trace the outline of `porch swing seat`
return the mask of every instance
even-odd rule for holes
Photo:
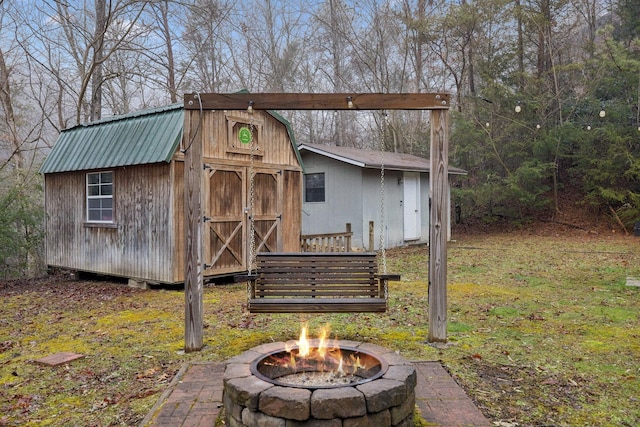
[[[388,304],[388,281],[400,281],[400,274],[378,274],[377,254],[373,252],[350,252],[348,253],[260,253],[256,255],[256,271],[252,274],[243,276],[239,279],[249,281],[249,291],[248,310],[253,313],[299,313],[386,312]]]

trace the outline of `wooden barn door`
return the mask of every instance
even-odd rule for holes
[[[248,270],[250,252],[249,247],[251,229],[248,215],[250,204],[251,184],[249,180],[250,169],[245,167],[221,166],[213,166],[205,170],[204,203],[203,210],[205,215],[203,239],[204,276],[241,272]],[[253,208],[254,215],[255,241],[256,253],[282,251],[282,232],[281,228],[282,208],[282,175],[279,171],[255,168]]]
[[[253,209],[255,218],[254,219],[256,253],[263,252],[275,252],[283,250],[281,225],[283,200],[282,179],[282,171],[262,169],[255,169],[254,188],[254,204]]]
[[[204,275],[222,274],[242,271],[246,270],[246,251],[243,243],[245,239],[245,218],[244,209],[247,196],[245,185],[246,169],[242,167],[220,167],[215,166],[205,170],[205,177],[203,210],[205,218],[204,223],[203,243]]]

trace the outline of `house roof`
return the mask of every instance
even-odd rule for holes
[[[430,172],[430,160],[424,158],[408,154],[359,149],[355,148],[323,145],[305,143],[298,146],[300,152],[308,151],[349,164],[363,168],[380,169],[384,163],[384,168],[390,170],[425,172]],[[449,174],[466,175],[466,171],[462,169],[449,166]]]
[[[125,115],[110,117],[86,124],[82,124],[62,131],[51,152],[40,169],[40,174],[98,169],[165,162],[170,162],[182,138],[184,122],[184,113],[183,104],[172,104],[159,108],[139,111]],[[302,164],[291,127],[288,121],[274,111],[266,111],[275,119],[284,124],[300,164]]]

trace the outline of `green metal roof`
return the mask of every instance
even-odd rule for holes
[[[83,124],[62,131],[56,143],[40,169],[41,174],[48,173],[96,169],[163,162],[169,162],[176,150],[182,138],[184,117],[182,104],[174,104],[164,107],[111,117],[87,124]]]
[[[76,126],[62,131],[52,150],[40,169],[40,174],[97,169],[165,162],[169,162],[174,154],[182,138],[184,122],[183,104],[173,104],[164,107],[136,112],[125,115],[109,117],[101,120]],[[266,111],[285,126],[295,153],[301,166],[302,162],[291,126],[287,120],[275,111]]]

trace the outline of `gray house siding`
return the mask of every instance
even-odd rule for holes
[[[415,156],[397,153],[386,153],[343,147],[301,144],[300,149],[306,173],[325,173],[325,202],[313,203],[303,202],[302,234],[320,234],[344,231],[345,224],[350,223],[353,231],[352,244],[353,249],[370,249],[369,222],[374,221],[373,250],[378,250],[380,246],[381,222],[384,229],[384,243],[387,248],[403,246],[409,244],[427,244],[430,237],[430,188],[429,161]],[[384,196],[382,200],[380,195],[381,175],[380,171],[383,158],[385,167]],[[449,174],[463,175],[466,171],[450,167]],[[384,202],[384,219],[381,221],[381,202]],[[450,220],[447,224],[447,237],[451,237]]]
[[[305,174],[325,172],[325,202],[303,202],[302,234],[313,234],[343,231],[346,223],[351,223],[353,235],[352,246],[359,249],[369,248],[369,222],[374,221],[374,250],[378,250],[380,245],[380,214],[382,201],[385,208],[384,229],[385,247],[396,247],[406,244],[403,231],[403,171],[386,170],[384,200],[380,197],[380,171],[375,169],[365,169],[321,156],[309,155],[304,157]],[[414,243],[427,243],[429,236],[429,220],[428,203],[429,179],[427,173],[420,173],[421,226],[419,239],[410,241]]]
[[[361,218],[363,210],[362,176],[360,169],[354,166],[346,165],[337,161],[319,156],[310,156],[304,160],[305,174],[318,173],[325,173],[325,201],[308,203],[303,198],[302,229],[302,234],[312,234],[325,233],[329,231],[344,231],[345,223],[352,223],[352,230],[355,236],[360,236],[359,241],[352,241],[352,245],[362,248],[362,223],[353,223],[353,218]]]

